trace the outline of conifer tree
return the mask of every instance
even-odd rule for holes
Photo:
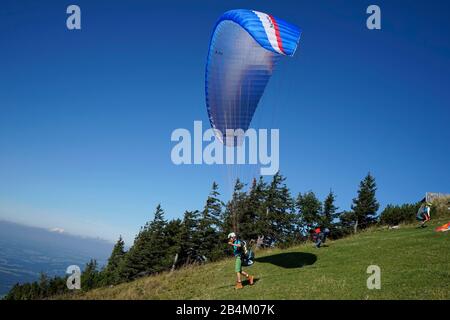
[[[204,208],[201,214],[201,218],[199,222],[199,235],[201,239],[198,250],[199,254],[206,257],[210,260],[216,260],[222,256],[223,256],[223,240],[221,236],[223,225],[221,220],[223,204],[219,198],[220,194],[218,191],[218,184],[214,182],[212,186],[212,189],[208,197]]]
[[[104,280],[105,284],[115,284],[120,282],[119,269],[126,252],[125,249],[125,244],[121,236],[120,236],[114,247],[110,256],[107,264],[103,272],[104,274]]]
[[[225,227],[224,228],[225,232],[234,232],[240,234],[240,222],[243,216],[244,212],[243,213],[245,204],[244,203],[246,195],[244,191],[244,185],[238,177],[235,183],[233,192],[231,200],[227,203],[226,208],[223,219]]]
[[[179,219],[175,219],[168,222],[165,228],[165,232],[166,244],[167,247],[166,252],[168,262],[176,262],[177,266],[181,252],[182,246],[182,241],[181,237],[182,233],[182,221]],[[175,261],[175,257],[177,257],[177,261]]]
[[[199,219],[199,211],[198,210],[194,211],[185,211],[181,228],[180,237],[181,244],[180,255],[179,259],[181,264],[189,264],[193,262],[198,254],[201,241],[201,237],[198,231]]]
[[[129,281],[137,276],[159,272],[170,266],[170,258],[168,257],[167,250],[168,246],[165,236],[165,228],[167,223],[164,217],[164,211],[159,203],[155,211],[154,218],[151,222],[147,222],[136,237],[133,245],[126,255],[120,270],[121,278]]]
[[[171,263],[171,259],[168,255],[167,250],[169,246],[166,236],[166,230],[167,222],[164,217],[164,212],[160,204],[158,204],[154,216],[154,218],[150,224],[149,233],[149,241],[145,243],[144,249],[147,259],[149,263],[146,269],[144,270],[151,273],[160,272],[169,267]]]
[[[357,231],[358,227],[364,229],[374,221],[377,211],[379,208],[379,204],[376,198],[376,191],[377,189],[375,179],[369,172],[365,178],[360,183],[357,198],[353,199],[352,209],[355,215],[354,231]]]
[[[266,211],[264,208],[265,185],[263,180],[261,176],[259,180],[253,179],[251,187],[248,193],[245,198],[245,201],[243,207],[242,215],[239,220],[239,224],[240,234],[243,239],[252,240],[250,239],[256,240],[259,236],[264,234],[265,215]]]
[[[314,192],[310,191],[303,194],[299,193],[296,203],[299,215],[299,222],[304,233],[315,227],[320,225],[323,222],[321,214],[322,208],[322,204],[316,196]]]
[[[295,223],[295,206],[289,190],[285,183],[285,178],[278,171],[273,177],[269,187],[268,187],[265,207],[266,207],[267,218],[269,223],[267,234],[271,237],[280,242],[284,242],[295,236],[293,233],[294,229],[293,227]]]
[[[83,291],[87,291],[94,288],[98,286],[99,282],[98,281],[99,272],[97,269],[97,262],[95,259],[91,259],[86,265],[81,275],[81,288]]]
[[[336,196],[331,189],[325,200],[323,206],[323,226],[330,229],[332,228],[334,220],[338,217],[338,214],[335,212],[339,209],[335,206],[335,200]]]
[[[249,197],[250,210],[254,209],[256,214],[254,226],[254,232],[257,237],[262,236],[266,236],[271,224],[269,219],[268,212],[267,202],[268,188],[269,187],[262,177],[259,177],[256,186],[252,186]]]

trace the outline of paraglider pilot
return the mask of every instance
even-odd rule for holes
[[[426,203],[426,205],[422,205],[419,209],[417,213],[416,218],[420,223],[419,227],[425,227],[425,223],[429,221],[430,221],[431,217],[430,218],[431,205],[430,203]]]
[[[235,271],[237,276],[237,280],[235,288],[237,289],[241,289],[243,288],[241,280],[241,274],[246,277],[249,281],[250,285],[254,285],[253,284],[254,277],[250,275],[242,270],[242,244],[234,232],[233,232],[228,235],[228,244],[232,246],[233,248],[233,253],[235,257]]]

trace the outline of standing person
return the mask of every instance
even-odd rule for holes
[[[233,232],[228,235],[229,242],[227,243],[233,247],[233,251],[235,258],[235,271],[237,276],[237,280],[235,288],[237,289],[241,289],[243,288],[241,280],[241,274],[245,276],[249,281],[250,285],[254,285],[253,284],[254,277],[250,275],[242,270],[242,244],[234,232]]]
[[[421,222],[420,223],[419,227],[425,227],[425,223],[429,221],[430,221],[430,210],[431,212],[430,206],[432,206],[428,203],[425,204],[427,205],[423,205],[420,207],[416,216],[416,219]]]

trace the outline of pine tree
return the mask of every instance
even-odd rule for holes
[[[97,269],[97,262],[95,259],[91,259],[86,265],[81,275],[81,288],[83,291],[87,291],[99,286],[98,278],[99,272]]]
[[[158,204],[155,213],[153,221],[150,223],[149,234],[149,240],[144,247],[145,253],[149,262],[145,271],[152,273],[160,272],[169,267],[171,263],[171,259],[168,255],[167,248],[168,250],[168,244],[165,232],[166,230],[167,222],[164,217],[164,212],[160,204]]]
[[[179,260],[181,264],[189,264],[193,262],[198,254],[201,241],[201,236],[198,231],[199,219],[199,211],[197,210],[195,211],[185,211],[181,228],[180,235],[181,246]]]
[[[223,225],[221,221],[223,202],[218,197],[221,195],[218,191],[218,185],[214,182],[212,186],[212,189],[208,197],[199,222],[199,230],[198,230],[201,240],[199,244],[198,253],[202,256],[204,256],[213,261],[223,256],[223,242],[221,236]]]
[[[336,212],[338,208],[335,205],[335,195],[331,189],[325,200],[323,206],[323,226],[327,228],[331,229],[333,225],[333,221],[339,216]]]
[[[165,235],[165,228],[167,223],[164,217],[164,212],[160,204],[159,204],[156,209],[153,220],[144,226],[136,237],[133,245],[127,253],[120,269],[120,278],[126,280],[130,280],[138,276],[159,272],[170,267],[171,263],[171,259],[168,255],[167,251],[168,245]]]
[[[240,233],[240,220],[244,213],[243,211],[244,209],[245,192],[243,190],[245,186],[238,177],[235,183],[233,192],[231,200],[227,203],[225,213],[223,218],[225,227],[224,228],[225,232],[231,232]]]
[[[309,230],[322,224],[323,218],[321,215],[322,208],[322,204],[320,201],[312,191],[310,191],[303,194],[300,193],[297,198],[296,205],[298,209],[299,217],[299,223],[303,232],[304,233],[309,231]]]
[[[119,271],[120,266],[125,256],[126,251],[125,250],[125,244],[121,236],[120,236],[113,249],[103,273],[104,273],[104,280],[105,284],[115,284],[120,282]]]
[[[136,236],[130,250],[126,253],[124,258],[120,264],[119,269],[119,275],[120,281],[130,281],[140,273],[145,272],[146,268],[150,262],[148,258],[144,249],[146,243],[150,241],[150,224],[148,221],[140,230]]]
[[[257,237],[263,236],[267,235],[267,231],[271,225],[268,214],[267,200],[268,190],[269,186],[264,181],[263,177],[259,177],[257,184],[252,186],[248,200],[250,209],[252,209],[256,212],[254,227],[254,232]]]
[[[182,227],[183,227],[181,219],[175,219],[168,222],[165,228],[165,235],[167,248],[166,251],[168,262],[172,261],[173,265],[175,261],[177,265],[179,257],[181,252],[182,238],[181,240],[182,231]],[[174,260],[177,256],[177,261]]]
[[[375,179],[369,172],[365,178],[360,183],[357,198],[353,199],[352,209],[355,215],[355,220],[354,229],[355,233],[359,227],[363,229],[372,223],[375,219],[376,213],[379,208],[379,204],[376,199],[375,195],[377,190],[376,185]]]
[[[219,198],[220,194],[218,190],[218,184],[215,182],[213,182],[212,189],[207,199],[203,214],[203,217],[209,221],[210,225],[214,228],[219,231],[222,227],[221,217],[222,217],[223,202]]]
[[[266,201],[265,203],[268,225],[267,235],[279,242],[285,242],[295,238],[295,205],[290,193],[290,192],[285,183],[285,179],[278,171],[273,177],[269,187],[268,186]]]
[[[259,180],[253,179],[251,187],[248,193],[245,198],[242,215],[239,220],[240,235],[243,239],[256,241],[258,237],[264,234],[264,225],[268,222],[265,221],[266,215],[266,211],[264,206],[265,196],[265,188],[266,186],[261,176]]]

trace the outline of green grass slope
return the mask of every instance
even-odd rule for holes
[[[416,225],[402,226],[398,229],[382,229],[372,230],[344,239],[327,243],[327,247],[318,249],[309,244],[283,250],[276,249],[258,252],[256,264],[245,269],[257,279],[253,286],[246,285],[240,290],[234,290],[234,262],[232,258],[215,263],[178,270],[172,273],[166,273],[137,280],[133,282],[63,297],[79,299],[450,299],[450,232],[440,233],[433,231],[437,225],[444,223],[446,219],[439,219],[424,229],[418,229]],[[368,265],[378,265],[381,269],[381,290],[368,290],[366,283],[369,276],[366,272]]]

